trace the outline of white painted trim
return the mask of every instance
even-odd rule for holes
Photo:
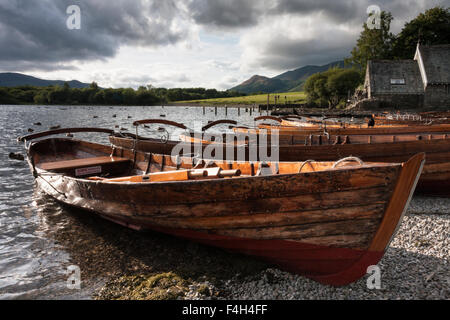
[[[418,44],[414,60],[416,60],[417,61],[419,65],[419,69],[421,74],[424,87],[424,89],[426,89],[428,85],[428,81],[425,68],[424,66],[422,57],[420,51],[420,47]]]

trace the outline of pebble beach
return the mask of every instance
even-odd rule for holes
[[[264,300],[276,300],[347,299],[354,300],[367,299],[386,300],[405,300],[418,299],[435,300],[450,299],[450,266],[449,262],[450,236],[450,199],[415,196],[398,232],[380,263],[381,275],[381,289],[368,289],[367,283],[368,275],[357,282],[344,287],[330,287],[291,273],[284,272],[274,267],[258,263],[249,258],[249,269],[245,270],[231,262],[235,269],[220,280],[211,274],[195,279],[185,279],[175,273],[159,275],[165,279],[163,286],[166,297],[176,299],[207,300],[215,299]],[[155,277],[138,276],[133,278],[119,277],[109,282],[94,295],[98,299],[148,299],[158,291],[161,299],[161,287],[155,284]],[[205,248],[201,247],[192,252],[201,253]],[[167,296],[168,291],[177,294]],[[232,261],[234,255],[229,255]]]

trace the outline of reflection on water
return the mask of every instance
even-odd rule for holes
[[[173,248],[164,246],[167,242],[176,241],[159,235],[137,234],[107,222],[85,212],[66,208],[41,193],[34,185],[34,180],[26,163],[10,160],[7,155],[11,152],[24,152],[23,147],[16,142],[16,138],[26,134],[29,127],[36,132],[48,130],[50,126],[59,125],[66,127],[81,127],[126,128],[133,133],[132,121],[141,119],[158,118],[162,115],[167,119],[181,122],[191,128],[201,120],[200,126],[218,118],[225,118],[238,120],[240,124],[252,125],[252,117],[242,109],[239,118],[237,109],[229,109],[226,117],[224,109],[219,109],[217,118],[213,108],[207,108],[204,116],[202,108],[168,107],[74,107],[39,106],[0,106],[0,185],[0,299],[69,299],[90,298],[92,290],[101,284],[105,277],[134,268],[145,271],[151,271],[156,265],[149,262],[158,254],[164,258],[157,267],[161,269],[168,268],[186,248],[178,248],[179,252],[172,253]],[[67,277],[66,270],[72,263],[81,267],[83,285],[81,291],[68,290],[66,286]],[[79,134],[75,137],[102,143],[108,143],[107,135]],[[141,254],[130,253],[130,248],[136,248]],[[144,254],[151,249],[152,257]],[[126,260],[127,264],[116,263]],[[33,125],[40,122],[42,126]],[[176,242],[182,246],[184,242]],[[223,266],[228,267],[224,261]]]

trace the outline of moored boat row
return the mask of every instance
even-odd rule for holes
[[[334,161],[344,157],[355,156],[365,161],[384,162],[405,162],[416,153],[426,152],[427,161],[416,191],[424,194],[446,196],[450,196],[450,125],[438,125],[436,126],[406,127],[403,133],[399,127],[389,127],[387,133],[377,133],[376,128],[353,129],[353,134],[349,133],[345,134],[322,132],[315,134],[299,131],[294,133],[290,132],[268,130],[239,128],[234,134],[209,134],[205,132],[197,133],[189,132],[180,134],[181,142],[177,140],[170,140],[162,142],[157,139],[138,137],[130,134],[110,135],[110,142],[116,147],[136,150],[159,154],[173,154],[174,149],[185,151],[186,155],[206,154],[204,150],[208,149],[207,158],[220,159],[228,155],[227,159],[245,161],[259,161],[264,160],[258,153],[251,158],[252,144],[260,147],[263,142],[268,148],[272,148],[272,133],[276,134],[278,161],[305,161],[313,159],[319,161]]]
[[[421,126],[422,131],[400,126],[387,126],[383,128],[340,128],[335,130],[355,130],[355,134],[318,130],[314,134],[300,126],[294,129],[279,124],[268,129],[268,145],[263,145],[263,138],[259,135],[261,128],[237,128],[237,123],[221,120],[204,127],[200,133],[190,131],[186,126],[168,120],[150,120],[136,121],[135,126],[158,124],[173,125],[185,131],[180,140],[145,138],[137,134],[118,134],[109,129],[81,128],[61,129],[19,137],[26,145],[29,165],[39,187],[47,194],[62,203],[96,213],[104,218],[137,230],[150,229],[206,244],[256,256],[274,263],[282,268],[330,285],[345,285],[357,280],[366,274],[368,267],[378,263],[398,229],[416,187],[421,191],[450,195],[450,155],[448,126]],[[56,138],[50,136],[77,132],[92,132],[109,134],[110,146],[70,138]],[[250,159],[251,145],[256,143],[257,147],[277,148],[280,157],[275,161]],[[222,134],[206,134],[206,130],[217,124],[231,124],[235,126],[230,143]],[[220,153],[222,157],[230,150],[245,157],[244,162],[236,157],[226,159],[214,157]],[[174,155],[174,149],[187,152]],[[276,135],[279,139],[276,144],[271,138]],[[206,158],[204,151],[211,151],[210,156]],[[384,132],[370,131],[376,129],[389,130]]]

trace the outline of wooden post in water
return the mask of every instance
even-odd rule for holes
[[[239,106],[238,108],[238,116],[240,116],[241,115],[240,108]]]
[[[228,116],[228,106],[225,106],[225,116]]]
[[[253,108],[252,106],[250,109],[250,116],[252,116]]]
[[[206,113],[206,110],[204,105],[203,107],[203,115],[207,114]]]
[[[215,116],[217,116],[218,110],[216,105],[215,108]]]

